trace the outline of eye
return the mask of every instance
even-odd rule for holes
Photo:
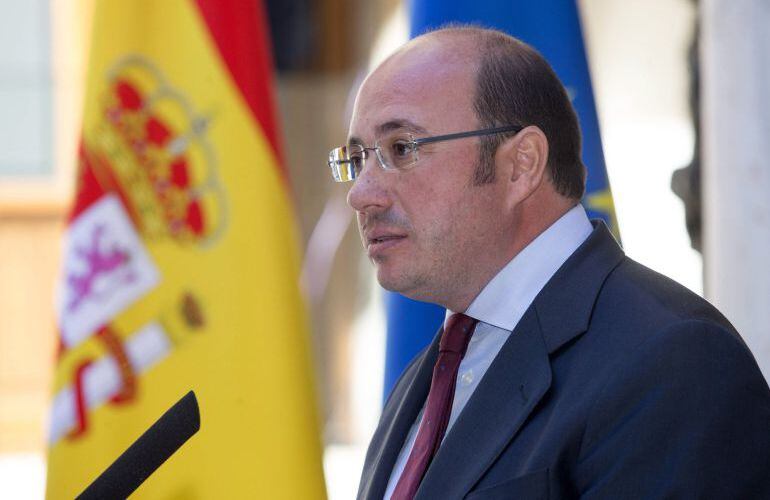
[[[362,172],[366,158],[366,151],[360,148],[353,148],[352,146],[349,155],[349,160],[351,167],[357,176]]]
[[[391,146],[391,150],[392,154],[395,159],[403,159],[410,158],[413,154],[415,150],[416,146],[414,142],[406,140],[400,139],[394,141]]]

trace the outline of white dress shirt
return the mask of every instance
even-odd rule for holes
[[[573,252],[586,240],[593,228],[582,205],[578,204],[548,228],[518,254],[489,282],[466,310],[464,314],[479,320],[464,357],[459,367],[450,418],[445,436],[447,435],[492,362],[525,312],[545,285]],[[390,499],[405,466],[414,443],[424,411],[424,405],[407,437],[393,468],[384,496],[386,500]],[[451,315],[452,311],[447,310],[446,319]]]

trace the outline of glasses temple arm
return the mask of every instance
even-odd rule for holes
[[[498,127],[487,129],[465,132],[456,133],[445,135],[415,139],[413,142],[418,145],[451,140],[468,137],[488,135],[499,133],[514,131],[521,131],[523,127],[516,125],[510,125],[508,126]]]

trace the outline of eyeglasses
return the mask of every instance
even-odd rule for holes
[[[516,125],[505,126],[422,138],[415,138],[409,133],[396,134],[376,141],[374,147],[368,147],[358,144],[338,147],[330,151],[327,163],[336,182],[346,182],[355,180],[361,173],[369,156],[369,151],[374,151],[380,164],[384,170],[406,170],[415,164],[419,158],[419,149],[421,145],[452,140],[469,137],[490,135],[507,132],[520,132],[523,127]]]

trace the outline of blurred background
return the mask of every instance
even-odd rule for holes
[[[746,338],[766,376],[770,373],[770,312],[770,265],[765,261],[770,245],[770,177],[766,163],[770,133],[770,38],[763,31],[770,19],[770,8],[764,0],[717,1],[659,0],[579,0],[578,4],[617,222],[627,255],[674,279],[716,304]],[[353,94],[367,71],[410,36],[410,4],[397,0],[267,0],[265,4],[271,35],[278,118],[303,257],[301,283],[309,310],[328,496],[334,499],[354,498],[364,454],[382,404],[386,329],[382,295],[360,246],[354,219],[345,204],[346,185],[333,183],[325,163],[328,150],[344,142]],[[47,435],[58,340],[54,296],[63,258],[62,239],[75,186],[77,151],[84,97],[93,0],[0,0],[0,498],[41,498],[45,495]]]

